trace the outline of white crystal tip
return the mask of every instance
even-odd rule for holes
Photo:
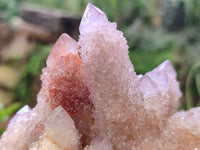
[[[158,71],[160,71],[164,70],[173,76],[176,77],[176,72],[171,63],[169,60],[167,60],[162,63],[157,67]]]
[[[95,6],[93,4],[89,3],[88,4],[84,13],[80,24],[80,28],[85,25],[96,21],[99,20],[103,20],[101,19],[105,20],[106,19],[107,21],[107,17],[105,13]]]

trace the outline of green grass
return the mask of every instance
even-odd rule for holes
[[[130,51],[129,54],[130,59],[132,62],[134,66],[135,70],[137,74],[144,74],[149,71],[150,71],[156,67],[164,61],[168,59],[169,60],[173,63],[173,51],[171,50],[155,51],[157,52],[151,51],[145,51],[145,52],[141,50],[133,50],[135,51]]]
[[[9,117],[13,115],[21,106],[21,104],[19,103],[13,103],[13,104],[5,108],[0,108],[0,124],[4,122],[5,121],[7,121]],[[0,130],[0,138],[1,136],[5,130],[6,129],[1,127]]]
[[[37,83],[41,81],[39,79],[41,72],[42,68],[45,67],[46,63],[47,56],[48,56],[50,51],[52,47],[51,45],[37,45],[32,52],[26,64],[23,68],[23,71],[22,76],[20,81],[13,91],[13,96],[14,94],[15,101],[19,101],[23,103],[24,104],[31,104],[36,98],[36,93],[33,91],[38,91],[38,89],[34,89],[35,87],[34,88],[35,83],[36,85],[40,83]]]

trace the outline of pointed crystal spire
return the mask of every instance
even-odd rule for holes
[[[65,56],[70,52],[74,54],[77,54],[78,52],[78,47],[79,47],[76,41],[69,36],[68,34],[64,33],[59,37],[59,38],[55,44],[48,57],[47,62],[47,66],[54,64],[56,64],[55,62],[60,59],[61,56]]]
[[[165,101],[165,102],[169,103],[168,110],[170,115],[177,111],[179,104],[179,100],[181,96],[181,92],[179,88],[179,84],[176,79],[176,73],[172,65],[169,60],[167,60],[165,61],[153,70],[145,74],[144,76],[147,76],[157,84],[158,89],[161,93],[163,99],[164,97]],[[159,99],[158,97],[157,99]]]
[[[170,61],[168,60],[165,61],[156,68],[155,67],[154,71],[162,72],[160,71],[165,71],[166,73],[171,75],[172,76],[176,77],[176,73]]]
[[[90,3],[88,3],[87,7],[83,15],[80,25],[80,28],[79,26],[80,33],[82,33],[84,29],[84,27],[88,26],[88,24],[91,24],[96,23],[103,20],[106,21],[108,20],[106,14],[98,8],[93,5]]]
[[[31,150],[38,149],[57,149],[58,147],[61,149],[69,149],[78,150],[79,146],[80,135],[76,129],[74,122],[67,112],[60,106],[56,107],[46,119],[44,125],[44,131],[37,142],[34,142],[32,146],[31,144]]]

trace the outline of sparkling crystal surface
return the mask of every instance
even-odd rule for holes
[[[42,149],[40,150],[47,149],[45,150],[54,149],[71,149],[78,150],[80,145],[79,140],[80,142],[80,135],[76,129],[74,123],[74,122],[65,110],[60,106],[59,106],[53,110],[49,115],[45,121],[44,124],[44,130],[43,132],[40,136],[38,141],[33,143],[30,147],[29,149]]]
[[[37,98],[37,105],[32,109],[27,106],[23,107],[14,117],[10,122],[7,129],[2,136],[0,142],[0,149],[5,150],[61,150],[162,150],[196,150],[200,149],[200,108],[194,108],[188,111],[178,111],[179,101],[181,94],[178,83],[176,79],[176,73],[169,61],[164,62],[153,70],[143,75],[136,75],[134,68],[129,58],[127,42],[121,31],[117,30],[117,25],[108,21],[106,14],[91,4],[88,4],[80,25],[80,35],[78,43],[66,34],[62,34],[54,46],[47,60],[47,66],[42,71],[41,79],[42,81],[42,86]]]

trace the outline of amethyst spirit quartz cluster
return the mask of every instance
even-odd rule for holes
[[[143,75],[136,75],[134,68],[129,58],[127,42],[122,32],[117,30],[117,25],[108,21],[106,14],[91,4],[88,4],[79,27],[80,35],[78,42],[73,39],[66,34],[62,34],[54,46],[46,62],[46,68],[43,68],[41,78],[42,82],[41,89],[37,97],[37,103],[34,109],[26,106],[19,110],[9,124],[7,129],[2,136],[0,142],[0,149],[3,150],[200,150],[200,108],[194,108],[188,111],[178,111],[179,101],[181,94],[179,88],[179,84],[176,79],[176,73],[169,61],[166,61],[153,70]]]

